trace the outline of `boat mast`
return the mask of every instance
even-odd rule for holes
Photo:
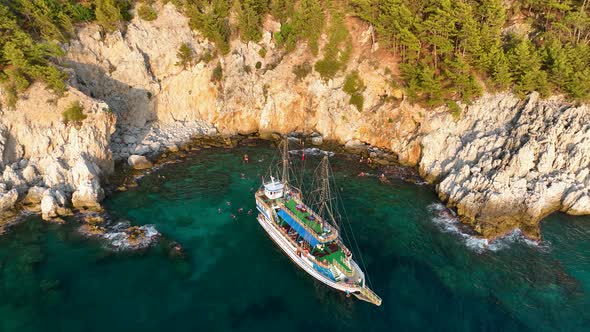
[[[281,145],[282,159],[282,179],[281,179],[283,184],[287,184],[289,181],[289,153],[288,142],[288,138],[285,138]]]
[[[324,227],[325,218],[323,216],[323,212],[325,211],[332,221],[332,225],[336,225],[333,214],[331,208],[331,201],[332,199],[330,191],[329,166],[329,161],[327,156],[325,156],[320,163],[319,168],[320,173],[319,176],[320,180],[319,189],[319,208],[318,215],[322,217],[322,227]]]

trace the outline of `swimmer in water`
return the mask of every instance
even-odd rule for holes
[[[242,213],[244,209],[242,208],[240,208],[236,211],[238,211],[238,213]]]
[[[226,205],[229,206],[231,206],[231,202],[230,201],[226,201]]]
[[[234,220],[238,217],[234,214],[231,215],[232,219],[234,219]]]
[[[219,215],[220,214],[222,213],[222,209],[220,208],[219,207],[217,211]]]
[[[364,177],[366,175],[365,172],[361,172],[357,175],[360,177]]]
[[[252,215],[253,214],[253,210],[251,209],[249,209],[247,213],[249,214],[247,215]]]
[[[241,175],[241,179],[245,179],[245,174],[243,173],[241,173],[240,177]]]

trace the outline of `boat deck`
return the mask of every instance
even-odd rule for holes
[[[312,229],[318,234],[322,234],[323,232],[321,224],[317,220],[313,219],[314,217],[307,211],[307,207],[303,206],[303,208],[298,208],[298,203],[292,199],[288,199],[284,204],[298,219]]]
[[[348,274],[353,273],[352,269],[348,266],[345,254],[342,249],[335,243],[331,243],[325,246],[324,250],[315,250],[313,254],[318,261],[325,261],[329,264],[336,265],[341,269]]]

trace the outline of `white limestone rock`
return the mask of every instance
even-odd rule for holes
[[[13,208],[18,198],[18,193],[16,189],[13,189],[9,191],[4,193],[0,193],[0,212]]]
[[[83,157],[80,157],[72,169],[72,176],[76,190],[72,193],[72,205],[77,208],[100,208],[100,203],[104,198],[104,190],[100,187],[99,170],[97,166]]]
[[[140,170],[143,169],[147,169],[153,167],[153,165],[146,157],[137,155],[130,155],[128,159],[128,164],[134,169]]]

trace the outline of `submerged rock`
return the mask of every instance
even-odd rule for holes
[[[110,247],[116,250],[135,250],[148,248],[151,245],[160,237],[160,233],[156,229],[154,225],[130,226],[130,222],[120,222],[114,226],[112,230],[104,233],[102,237],[108,241]]]

